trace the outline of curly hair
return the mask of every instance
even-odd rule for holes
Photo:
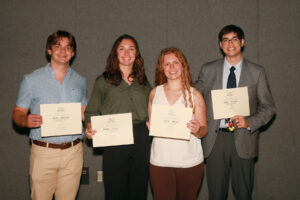
[[[163,84],[167,82],[167,79],[164,73],[163,64],[165,55],[172,54],[172,53],[177,57],[180,62],[182,66],[181,82],[182,84],[182,92],[183,94],[185,107],[189,106],[188,105],[186,94],[186,91],[188,91],[189,99],[189,104],[192,109],[193,107],[192,96],[191,94],[190,87],[193,86],[192,78],[190,73],[190,69],[186,58],[181,50],[175,47],[169,47],[162,50],[158,59],[156,67],[156,72],[155,85],[159,85]]]
[[[131,40],[135,45],[136,51],[136,57],[133,66],[133,72],[128,76],[133,77],[137,77],[138,81],[138,83],[142,85],[146,85],[147,83],[147,78],[145,72],[144,65],[144,61],[141,55],[138,44],[134,37],[126,34],[124,34],[119,37],[118,37],[114,43],[110,53],[107,59],[107,62],[105,70],[103,73],[103,75],[106,81],[113,85],[117,86],[121,84],[122,78],[122,73],[120,70],[119,66],[119,62],[117,52],[117,50],[122,40],[127,39]]]

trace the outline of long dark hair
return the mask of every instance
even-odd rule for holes
[[[134,37],[126,34],[124,34],[117,38],[117,39],[114,43],[110,53],[107,59],[107,62],[105,70],[103,73],[103,75],[106,81],[113,85],[118,86],[122,80],[122,74],[119,67],[119,63],[117,53],[117,49],[124,38],[125,39],[129,39],[135,44],[136,52],[136,57],[133,66],[133,70],[132,74],[128,75],[131,77],[137,77],[138,81],[138,83],[142,85],[146,85],[147,83],[147,78],[145,74],[144,63],[144,61],[140,53],[139,47],[137,42]]]

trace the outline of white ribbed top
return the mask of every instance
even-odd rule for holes
[[[155,137],[153,139],[151,150],[150,164],[165,167],[189,168],[199,164],[203,162],[203,155],[201,143],[201,139],[199,139],[192,134],[189,141],[184,140]],[[152,104],[170,105],[169,104],[164,91],[163,85],[157,86],[155,95]],[[172,106],[184,107],[184,100],[182,95]],[[191,93],[193,92],[193,88],[191,88]],[[188,100],[188,92],[186,90],[187,96]]]

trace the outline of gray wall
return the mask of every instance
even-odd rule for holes
[[[246,39],[245,57],[264,66],[267,72],[269,80],[278,111],[276,118],[268,129],[260,135],[260,141],[259,158],[256,164],[255,182],[253,195],[254,199],[266,200],[271,199],[296,199],[300,195],[298,182],[299,178],[299,135],[297,130],[299,126],[299,79],[300,48],[299,37],[300,1],[296,0],[219,0],[118,0],[50,0],[25,0],[21,1],[13,0],[0,0],[0,34],[1,110],[0,119],[2,123],[0,127],[1,138],[0,143],[0,199],[29,199],[29,186],[28,175],[30,147],[27,130],[14,127],[11,118],[12,111],[23,75],[43,66],[46,62],[44,52],[47,36],[58,29],[67,29],[76,36],[78,47],[77,57],[73,65],[74,69],[87,78],[88,97],[90,95],[93,83],[97,75],[103,72],[106,59],[114,41],[120,34],[127,33],[134,35],[138,41],[145,61],[148,78],[153,84],[156,59],[161,49],[168,46],[176,46],[182,49],[188,60],[195,79],[202,64],[221,57],[217,43],[217,34],[223,26],[232,23],[242,27],[245,31]],[[104,199],[103,183],[96,183],[96,171],[102,168],[102,158],[100,149],[93,150],[86,142],[84,148],[84,164],[90,168],[90,185],[81,185],[78,199]],[[198,199],[208,199],[206,180],[204,178]],[[233,199],[231,192],[228,199]],[[148,199],[152,199],[151,192]]]

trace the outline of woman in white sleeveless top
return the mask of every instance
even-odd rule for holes
[[[162,50],[157,63],[156,72],[156,86],[151,92],[149,98],[148,111],[150,120],[151,116],[151,109],[153,104],[170,105],[176,107],[188,107],[193,108],[193,120],[190,120],[187,126],[191,131],[191,135],[190,140],[185,140],[154,137],[151,149],[150,168],[150,178],[152,187],[154,194],[154,200],[183,200],[196,199],[198,190],[201,183],[204,170],[202,146],[201,145],[201,138],[207,134],[207,126],[205,102],[200,92],[193,88],[189,67],[186,59],[181,50],[171,47]],[[149,122],[147,127],[150,127]]]

